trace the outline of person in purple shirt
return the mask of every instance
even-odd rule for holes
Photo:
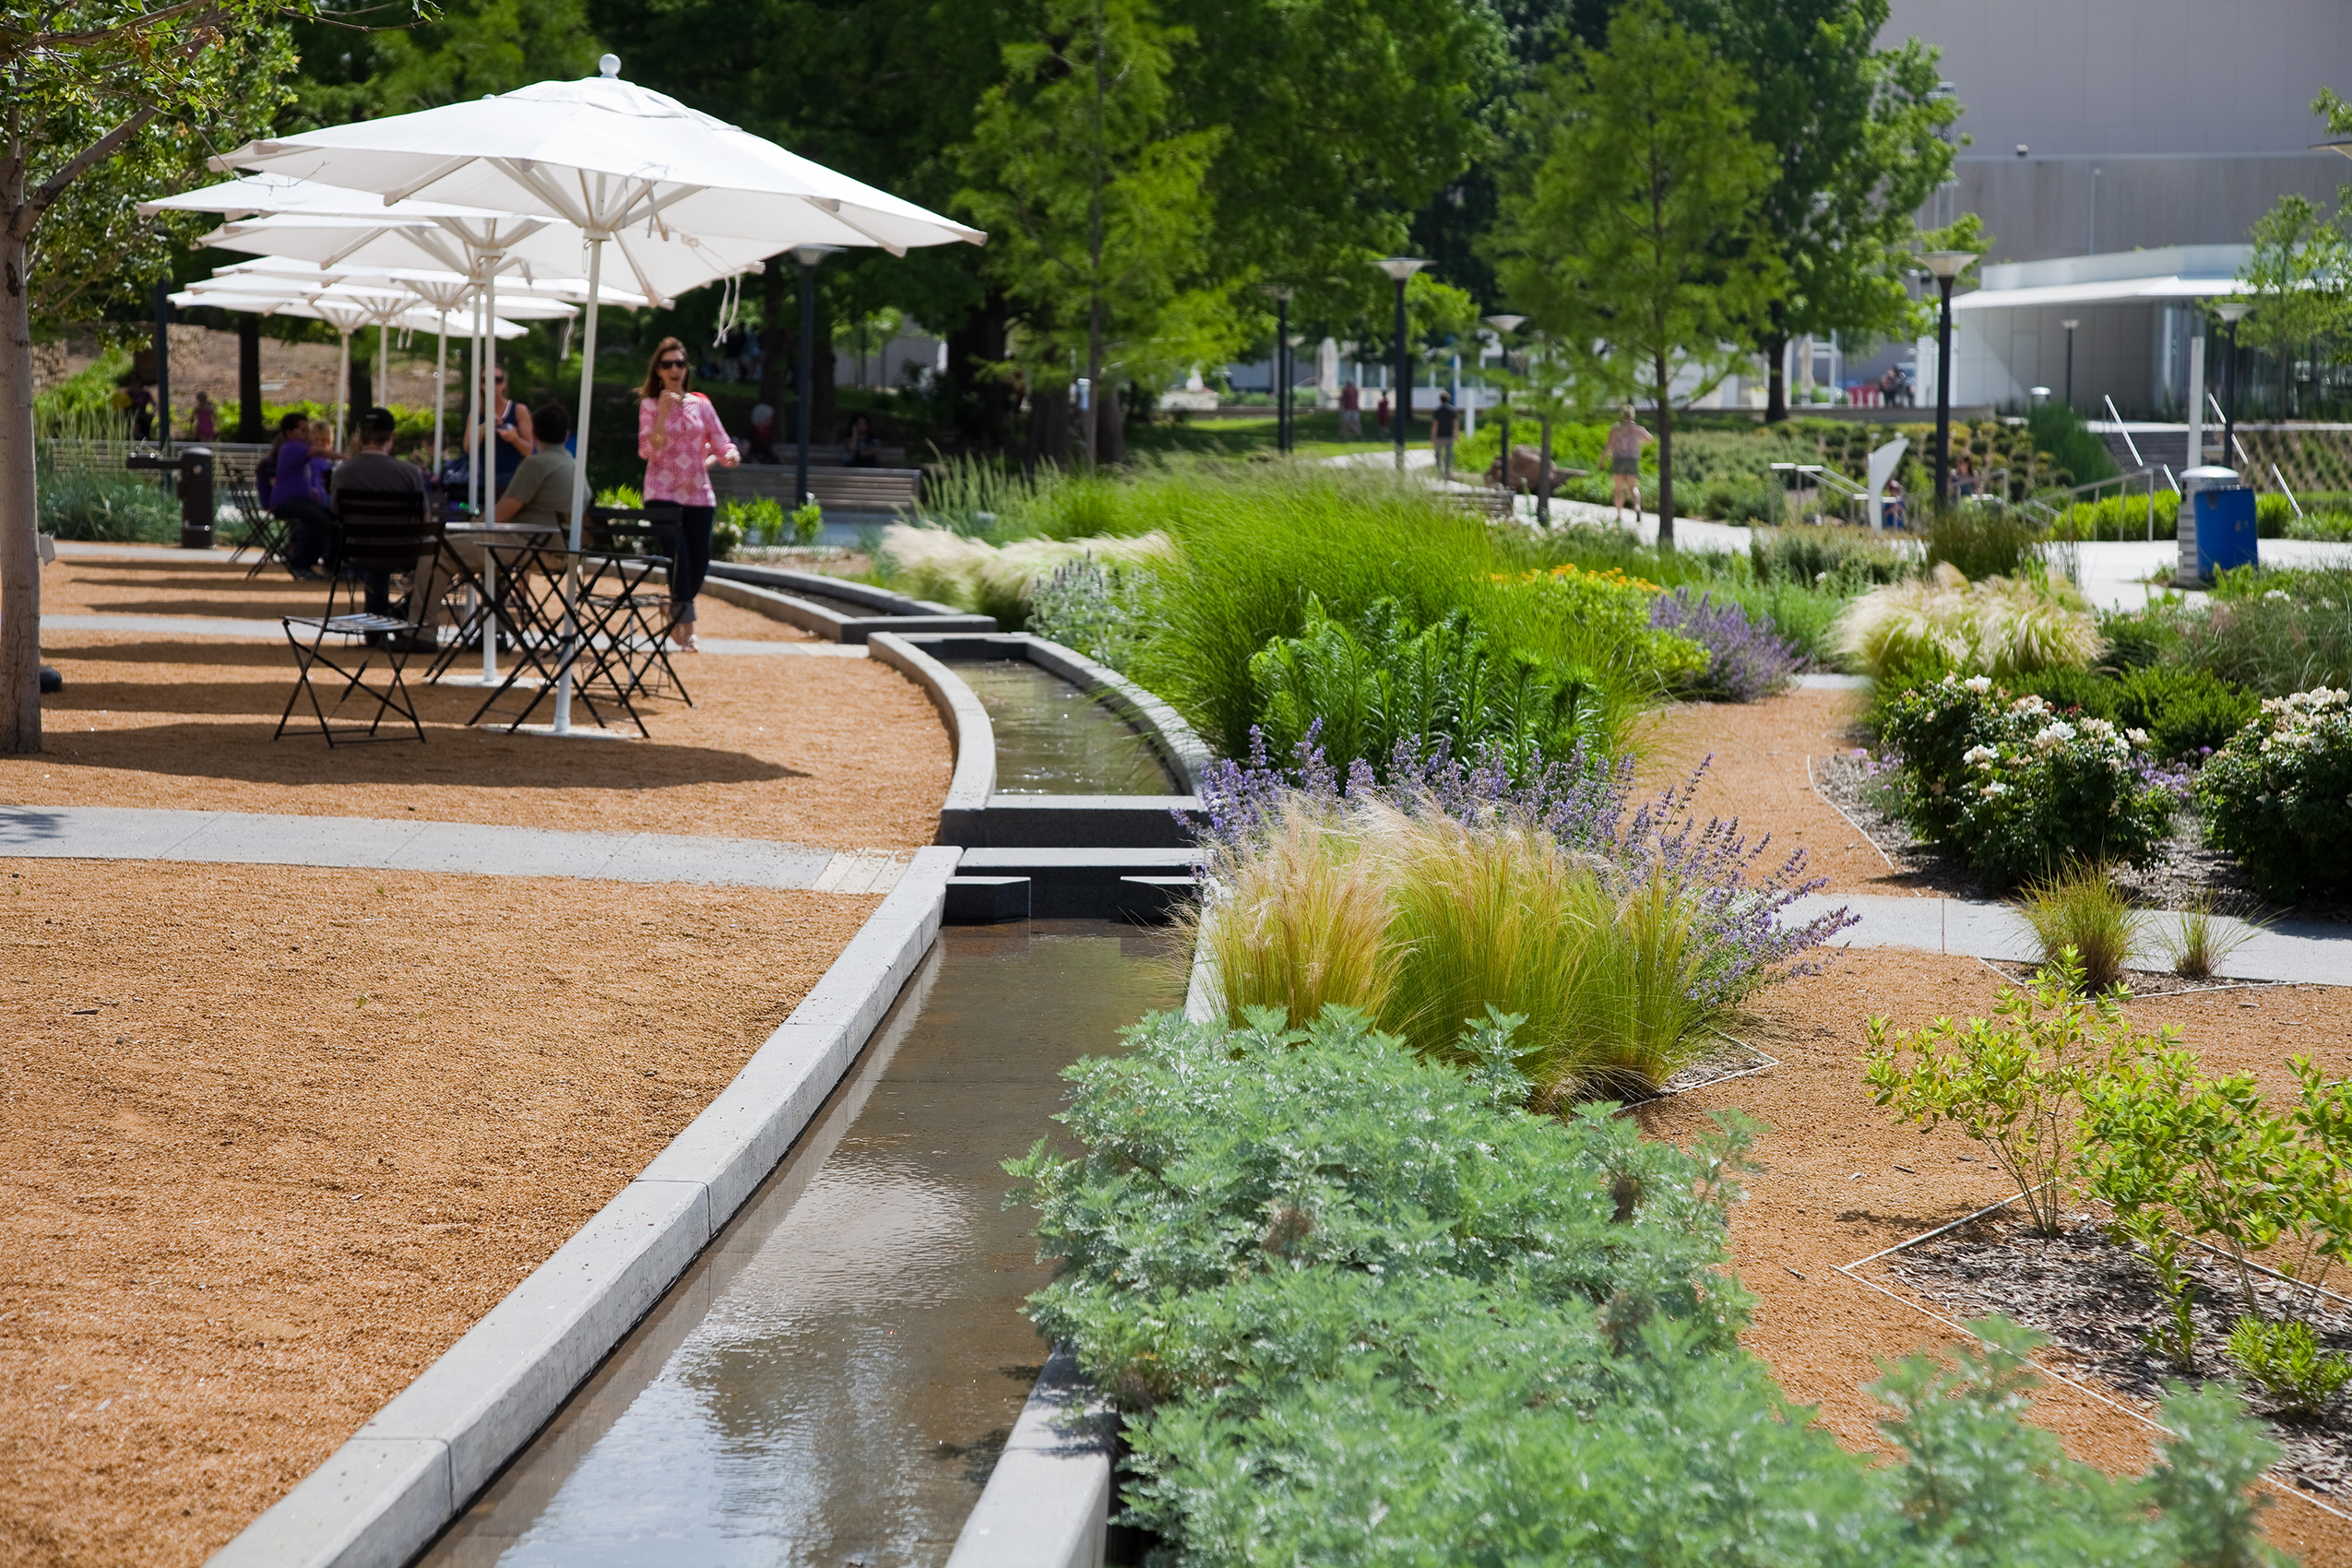
[[[296,411],[281,418],[279,436],[263,462],[268,469],[268,487],[262,503],[275,516],[291,525],[284,561],[291,576],[300,580],[325,580],[327,575],[316,567],[328,541],[332,515],[316,493],[311,469],[313,455],[305,416]]]

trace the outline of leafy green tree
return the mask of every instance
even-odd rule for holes
[[[1224,134],[1221,128],[1174,133],[1170,75],[1175,53],[1194,42],[1190,30],[1162,24],[1152,0],[1049,0],[1039,38],[1005,47],[1006,77],[985,97],[966,159],[973,181],[957,200],[992,236],[988,269],[1021,311],[1020,357],[1034,392],[1067,387],[1075,366],[1103,392],[1106,368],[1127,374],[1218,356],[1237,336],[1232,297],[1240,280],[1211,273],[1207,243],[1214,209],[1204,180]],[[1103,395],[1087,452],[1098,455],[1103,428],[1117,429],[1116,399]]]
[[[2278,365],[2278,417],[2287,418],[2296,350],[2340,327],[2347,317],[2346,268],[2352,266],[2352,240],[2347,240],[2341,209],[2333,219],[2306,196],[2290,193],[2255,222],[2250,234],[2250,254],[2237,279],[2242,292],[2253,298],[2255,308],[2239,326],[2239,340],[2273,350]]]
[[[601,48],[589,26],[583,0],[456,0],[427,7],[410,0],[362,0],[323,8],[317,17],[295,22],[291,30],[301,66],[291,99],[279,116],[279,128],[289,131],[393,115],[510,90],[542,80],[592,76]]]
[[[1614,397],[1645,394],[1657,409],[1659,544],[1672,547],[1672,418],[1678,375],[1687,400],[1702,396],[1743,359],[1787,275],[1764,222],[1763,203],[1776,175],[1769,151],[1751,136],[1744,83],[1705,43],[1672,19],[1662,0],[1632,0],[1610,21],[1605,48],[1579,47],[1551,74],[1531,110],[1541,125],[1539,159],[1526,174],[1495,243],[1496,267],[1511,299],[1562,344],[1591,356],[1590,380]]]
[[[1914,212],[1949,174],[1954,154],[1948,130],[1961,111],[1956,100],[1938,96],[1937,52],[1912,39],[1890,50],[1873,46],[1889,15],[1888,0],[1688,0],[1685,20],[1713,40],[1723,58],[1749,78],[1752,136],[1774,152],[1778,176],[1763,196],[1763,221],[1788,269],[1753,340],[1768,364],[1767,422],[1788,418],[1784,350],[1794,337],[1842,334],[1852,347],[1908,331],[1918,312],[1902,279],[1916,236]]]
[[[134,0],[66,0],[37,14],[19,8],[0,23],[0,74],[6,77],[5,147],[0,147],[0,754],[39,752],[39,595],[31,356],[33,322],[69,303],[86,310],[94,295],[162,270],[156,254],[157,231],[130,209],[192,160],[257,131],[279,99],[279,77],[291,62],[276,18],[293,8],[269,0],[190,0],[149,9]]]

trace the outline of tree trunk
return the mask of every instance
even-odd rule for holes
[[[1670,373],[1667,359],[1661,353],[1654,358],[1657,397],[1659,486],[1657,505],[1658,522],[1657,546],[1662,551],[1673,551],[1675,513],[1672,489]]]
[[[1018,395],[1007,378],[989,373],[1007,358],[1008,307],[1003,293],[991,289],[979,310],[947,335],[947,366],[945,376],[952,415],[959,431],[975,445],[1000,450],[1010,445],[1013,416],[1017,408]]]
[[[1763,348],[1768,367],[1768,392],[1764,422],[1767,424],[1786,422],[1789,416],[1787,394],[1786,358],[1789,337],[1788,333],[1776,327],[1764,339]]]
[[[254,445],[265,439],[261,388],[259,315],[248,312],[238,315],[239,368],[239,421],[236,440]]]
[[[838,429],[836,366],[833,350],[833,315],[821,288],[816,291],[811,364],[812,442],[821,445],[839,440],[843,433]],[[811,286],[815,287],[813,274],[809,279]]]
[[[1070,457],[1072,389],[1066,387],[1045,391],[1032,388],[1029,398],[1028,462],[1032,469],[1040,462],[1066,468]]]
[[[0,754],[28,754],[42,750],[39,683],[41,612],[27,246],[11,232],[0,227]],[[0,213],[14,214],[20,199],[20,190],[9,190]]]
[[[789,256],[769,257],[762,276],[762,327],[759,333],[763,357],[758,399],[778,411],[774,428],[780,433],[794,428],[784,413],[796,376],[791,310],[787,275]]]
[[[1121,388],[1115,383],[1098,387],[1096,395],[1096,451],[1099,461],[1112,464],[1123,463],[1124,458],[1123,425],[1124,417]]]

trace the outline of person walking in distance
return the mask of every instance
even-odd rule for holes
[[[1450,483],[1451,480],[1457,412],[1451,401],[1450,392],[1440,391],[1436,407],[1431,413],[1431,445],[1442,481]]]
[[[1612,478],[1613,500],[1621,525],[1629,495],[1637,525],[1641,515],[1639,459],[1642,447],[1656,438],[1635,420],[1633,408],[1629,404],[1622,410],[1622,418],[1608,432],[1605,445]]]
[[[735,467],[741,458],[707,397],[690,389],[688,356],[680,339],[666,337],[655,350],[640,397],[639,449],[647,465],[642,493],[649,510],[675,508],[679,522],[679,542],[670,573],[671,642],[683,651],[697,651],[695,636],[695,600],[709,566],[716,497],[707,474],[710,466]]]
[[[1343,439],[1361,439],[1361,400],[1360,385],[1353,380],[1343,384],[1339,394],[1338,413],[1339,433]]]

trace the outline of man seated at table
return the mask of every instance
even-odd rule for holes
[[[354,433],[354,449],[334,467],[330,490],[337,503],[349,492],[383,493],[413,492],[422,496],[426,491],[424,473],[415,466],[390,456],[397,430],[397,419],[387,408],[371,407],[361,416]],[[389,573],[363,572],[366,611],[377,614],[391,614]],[[427,575],[425,559],[420,558],[420,577]]]
[[[564,445],[569,432],[569,416],[559,403],[552,402],[531,412],[535,452],[522,462],[502,492],[493,514],[496,523],[540,527],[568,534],[576,471],[575,460]]]

